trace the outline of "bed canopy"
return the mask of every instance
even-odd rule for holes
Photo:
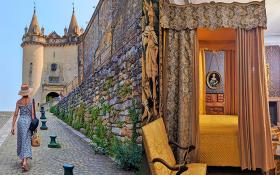
[[[217,36],[206,33],[213,31],[222,31],[217,37],[223,37],[225,38],[231,34],[234,38],[233,42],[225,44],[212,44],[213,48],[234,51],[227,54],[232,57],[235,63],[232,62],[228,65],[235,65],[236,75],[235,83],[231,89],[235,90],[234,95],[238,97],[234,103],[237,105],[230,104],[229,111],[232,110],[238,114],[238,128],[239,138],[240,162],[242,169],[247,169],[254,170],[260,167],[264,172],[274,168],[270,130],[270,125],[267,98],[267,91],[265,69],[263,31],[266,27],[266,18],[265,1],[260,2],[240,3],[214,3],[216,2],[197,4],[177,5],[165,3],[161,4],[160,15],[160,23],[162,39],[160,42],[161,47],[160,60],[160,112],[165,121],[169,138],[183,145],[191,144],[198,145],[199,135],[199,116],[201,113],[201,95],[202,91],[200,74],[201,70],[200,53],[201,49],[205,43],[200,42],[200,37],[207,37],[214,38]],[[196,159],[197,155],[193,155],[192,159]],[[180,157],[180,151],[177,156]]]

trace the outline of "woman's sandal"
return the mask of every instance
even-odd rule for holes
[[[22,168],[24,171],[28,171],[29,169],[28,170],[28,165],[26,164],[24,165],[23,163]]]

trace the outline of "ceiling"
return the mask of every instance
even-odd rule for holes
[[[279,37],[280,39],[280,0],[266,0],[267,18],[268,20],[267,29],[265,33],[265,36],[268,37]],[[241,2],[245,3],[253,1],[251,0],[214,0],[216,2],[223,2],[230,3],[235,1],[236,2]],[[191,3],[198,3],[209,2],[214,1],[212,0],[190,0]],[[176,4],[180,4],[181,5],[185,4],[186,0],[173,0]],[[254,0],[257,1],[262,1],[260,0]]]
[[[215,30],[212,30],[200,28],[199,30],[198,28],[198,38],[199,40],[210,41],[234,41],[236,38],[236,34],[234,29],[224,28],[219,29]]]

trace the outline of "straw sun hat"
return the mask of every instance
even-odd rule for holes
[[[22,83],[21,88],[18,94],[18,95],[25,96],[27,96],[31,94],[32,90],[33,89],[28,87],[30,86],[27,84],[23,84]]]

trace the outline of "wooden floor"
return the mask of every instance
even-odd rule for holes
[[[224,167],[207,167],[207,175],[262,175],[264,174],[260,171],[241,171],[241,169],[240,168]],[[270,173],[270,175],[274,175],[274,173]]]

